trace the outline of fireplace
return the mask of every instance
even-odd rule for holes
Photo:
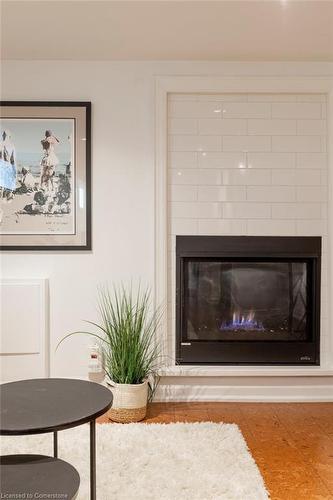
[[[178,364],[234,364],[319,365],[320,307],[320,279],[321,237],[248,237],[216,236],[176,236],[176,351]]]

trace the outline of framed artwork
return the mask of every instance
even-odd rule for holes
[[[91,250],[91,102],[51,102],[1,101],[0,106],[0,124],[1,128],[0,147],[0,249],[4,251],[16,250]]]

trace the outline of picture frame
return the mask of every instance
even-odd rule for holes
[[[0,251],[36,251],[73,251],[92,250],[91,224],[91,102],[82,101],[0,101]]]

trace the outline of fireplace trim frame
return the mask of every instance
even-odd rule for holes
[[[313,365],[320,366],[320,304],[321,282],[321,237],[294,236],[294,237],[280,236],[176,236],[176,336],[175,334],[177,364],[184,365],[208,365],[212,366],[227,365],[246,365],[253,366],[268,365],[281,365],[286,366]],[[183,267],[184,259],[191,258],[215,258],[274,259],[282,258],[287,259],[311,259],[312,267],[312,278],[314,286],[312,297],[312,335],[310,341],[274,341],[274,343],[262,341],[228,341],[182,342],[183,308],[184,300],[182,284],[183,280]],[[288,345],[290,359],[284,360],[279,359],[287,343]],[[213,358],[220,358],[227,354],[230,357],[229,361],[218,359],[211,361],[203,359],[208,357]],[[239,360],[234,356],[236,345],[244,360]],[[296,353],[299,348],[303,349],[302,356],[297,358]],[[258,358],[250,361],[246,358],[255,354]],[[200,348],[202,359],[201,361],[196,360]],[[270,345],[274,345],[274,356],[272,354]]]

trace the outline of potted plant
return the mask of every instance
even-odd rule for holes
[[[87,321],[98,329],[100,333],[88,332],[73,332],[64,337],[61,342],[70,336],[79,333],[84,333],[98,338],[102,355],[102,361],[108,384],[113,394],[113,404],[109,414],[110,419],[117,422],[136,422],[145,418],[148,400],[152,399],[158,380],[157,370],[160,362],[160,349],[156,334],[161,318],[161,310],[151,310],[150,293],[148,289],[134,293],[131,287],[128,291],[122,286],[118,288],[114,288],[112,292],[106,287],[100,289],[98,304],[101,320],[99,324]]]

